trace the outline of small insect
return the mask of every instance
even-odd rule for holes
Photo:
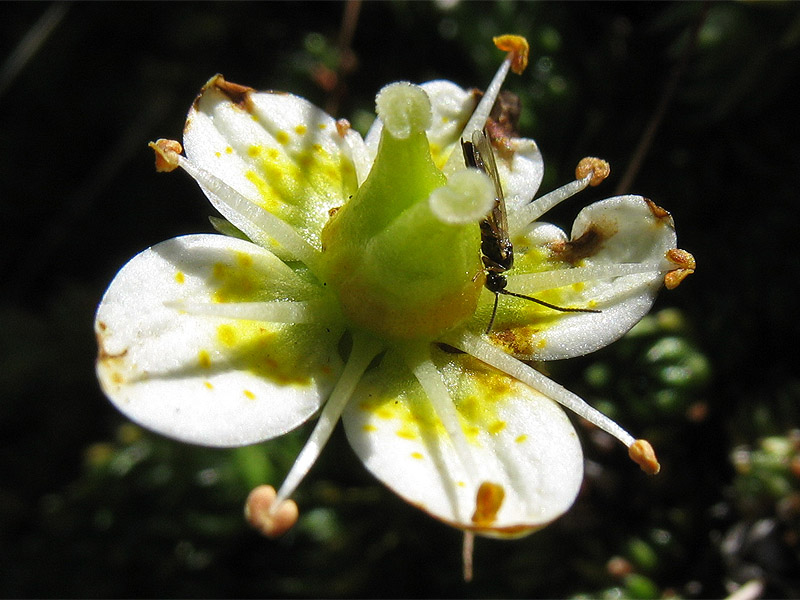
[[[493,182],[495,193],[495,203],[489,215],[480,222],[482,259],[486,275],[485,287],[496,295],[491,316],[486,332],[490,332],[496,316],[500,294],[529,300],[551,309],[563,312],[576,312],[599,313],[599,310],[561,307],[533,297],[506,290],[507,280],[505,273],[513,267],[514,258],[513,245],[509,237],[505,200],[490,140],[485,130],[475,130],[470,141],[461,140],[466,166],[479,169],[487,174]]]

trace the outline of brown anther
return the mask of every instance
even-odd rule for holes
[[[245,506],[245,517],[249,524],[265,536],[271,538],[279,537],[291,528],[297,521],[300,512],[294,500],[285,500],[274,512],[272,508],[277,495],[273,486],[261,485],[252,490],[247,499]]]
[[[582,179],[591,174],[592,178],[589,183],[590,186],[598,186],[610,173],[610,166],[608,162],[602,159],[594,157],[584,157],[579,163],[576,168],[575,173],[576,179]]]
[[[688,276],[695,272],[696,266],[696,262],[692,254],[684,250],[678,249],[671,249],[666,252],[666,258],[678,267],[666,273],[664,281],[667,289],[674,289]]]
[[[517,74],[521,74],[526,68],[528,63],[529,49],[529,45],[526,39],[522,36],[510,34],[493,37],[493,42],[498,49],[511,53],[511,70]]]
[[[160,139],[155,142],[151,142],[147,145],[154,150],[156,155],[155,162],[155,167],[157,172],[170,172],[176,169],[179,165],[179,155],[183,150],[181,144],[174,140]]]
[[[637,463],[644,472],[650,475],[658,474],[660,470],[660,466],[652,446],[647,440],[639,439],[633,442],[629,448],[629,457],[636,463]]]
[[[491,526],[495,521],[499,510],[504,500],[505,494],[503,487],[495,483],[485,481],[481,483],[476,495],[476,507],[472,519],[473,523],[482,527]]]
[[[351,130],[351,125],[347,119],[339,119],[336,122],[336,126],[337,132],[343,139],[346,134]]]

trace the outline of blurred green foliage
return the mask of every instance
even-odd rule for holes
[[[0,12],[0,214],[3,294],[0,300],[0,593],[4,596],[319,597],[720,597],[753,579],[761,583],[765,597],[800,596],[800,508],[798,442],[800,384],[792,347],[798,338],[796,212],[800,119],[795,92],[800,76],[800,5],[793,3],[505,3],[364,2],[349,47],[341,47],[343,3],[2,3]],[[388,81],[448,78],[466,87],[485,87],[500,58],[489,38],[505,31],[525,34],[533,45],[531,67],[507,86],[523,99],[522,133],[536,139],[546,158],[545,191],[568,181],[579,158],[598,155],[612,162],[612,178],[556,212],[565,226],[581,206],[615,192],[662,100],[669,100],[630,191],[647,195],[674,214],[681,246],[695,253],[699,271],[675,291],[661,293],[656,311],[617,344],[582,359],[546,365],[551,375],[657,446],[663,473],[645,478],[604,434],[580,425],[588,464],[584,488],[572,512],[544,530],[517,542],[477,539],[474,583],[461,582],[460,535],[401,502],[367,475],[339,431],[296,496],[302,512],[298,527],[278,541],[265,540],[244,526],[242,502],[254,484],[281,481],[308,432],[307,426],[279,440],[240,450],[211,450],[173,443],[130,426],[103,398],[94,379],[93,310],[114,272],[141,248],[178,234],[210,230],[209,207],[188,177],[155,175],[147,140],[180,136],[185,111],[201,85],[216,72],[253,88],[289,90],[350,119],[361,131],[369,126],[375,92]],[[15,50],[45,14],[54,26],[27,62],[13,63]]]

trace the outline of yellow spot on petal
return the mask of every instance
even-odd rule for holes
[[[367,424],[362,427],[362,431],[369,432],[374,432],[379,431],[377,427],[371,424]]]
[[[275,138],[278,143],[282,145],[284,145],[288,143],[290,138],[287,132],[281,130],[276,133]]]
[[[320,130],[325,130],[327,128],[327,124],[323,123],[320,123],[318,126]]]
[[[422,460],[424,457],[421,453],[417,452],[412,452],[411,455],[411,457],[419,460]]]
[[[204,385],[207,389],[211,390],[213,389],[213,385],[208,381],[206,381],[205,380]]]
[[[501,431],[506,427],[506,423],[502,421],[496,421],[490,425],[488,430],[490,434],[495,435]]]
[[[307,128],[304,124],[300,124],[295,127],[295,132],[299,135],[303,135],[307,132]]]
[[[377,416],[382,419],[392,419],[394,415],[393,415],[392,411],[384,407],[381,407],[374,411]]]
[[[244,392],[243,392],[245,396],[246,397],[251,400],[255,399],[255,395],[252,391],[248,390],[244,390]]]
[[[464,481],[458,481],[456,486],[463,487],[466,485]]]
[[[247,152],[250,157],[256,157],[260,155],[263,149],[261,146],[255,145],[253,145],[249,147]]]
[[[515,442],[517,443],[521,443],[525,442],[528,438],[527,434],[521,434],[515,438]]]
[[[221,157],[221,153],[218,151],[214,153],[217,158]]]
[[[230,154],[234,153],[233,152],[233,148],[231,146],[227,146],[225,149],[225,153]]]
[[[243,252],[236,252],[236,261],[239,266],[247,268],[252,267],[253,263],[253,259],[251,255]]]
[[[414,432],[407,429],[401,429],[396,432],[397,436],[402,438],[411,440],[416,439],[417,436]]]
[[[217,330],[217,333],[219,341],[226,346],[230,347],[236,344],[236,334],[232,325],[220,325]]]
[[[183,272],[181,271],[177,271],[174,278],[178,284],[184,284],[185,282],[185,276]]]
[[[208,369],[211,365],[211,358],[209,353],[205,350],[200,350],[198,353],[198,362],[201,368]]]

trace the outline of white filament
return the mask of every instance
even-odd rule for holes
[[[279,301],[261,302],[232,302],[220,303],[174,301],[163,303],[168,307],[194,315],[201,315],[246,320],[280,323],[312,323],[319,320],[319,313],[314,310],[314,305],[309,302]]]
[[[199,183],[211,202],[232,224],[243,232],[255,243],[263,247],[270,247],[272,240],[276,241],[297,259],[303,262],[313,270],[320,252],[303,239],[293,227],[276,216],[261,208],[224,182],[212,174],[179,154],[178,160],[181,167]]]
[[[624,263],[593,265],[563,269],[558,269],[539,272],[513,275],[508,275],[509,288],[519,293],[532,294],[577,283],[609,279],[622,276],[647,273],[666,273],[672,268],[665,261],[661,263]]]
[[[270,509],[270,514],[274,515],[283,502],[292,494],[316,461],[334,429],[346,405],[368,365],[381,349],[380,343],[373,338],[364,336],[354,336],[352,351],[343,371],[321,413],[313,431],[286,477],[278,492],[275,500]]]
[[[562,405],[616,438],[629,448],[635,440],[629,433],[608,417],[588,404],[578,396],[521,361],[509,355],[501,349],[473,334],[464,331],[459,338],[447,342],[529,386]]]
[[[541,216],[561,202],[567,199],[581,191],[587,187],[594,176],[590,174],[583,178],[572,182],[554,190],[543,196],[529,203],[509,212],[508,218],[509,226],[509,231],[513,235],[541,217]]]

